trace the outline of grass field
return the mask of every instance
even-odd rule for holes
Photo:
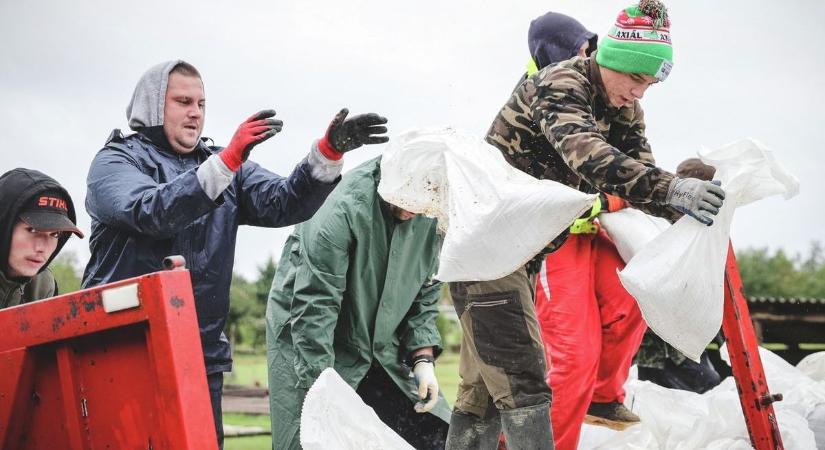
[[[233,372],[229,373],[224,379],[225,384],[230,384],[248,386],[254,386],[267,387],[267,377],[266,356],[262,354],[236,354],[233,355]]]
[[[234,437],[225,439],[224,450],[264,450],[271,449],[271,436],[252,436],[250,437]],[[269,415],[253,415],[230,413],[225,413],[223,417],[224,423],[228,424],[248,426],[258,426],[266,429],[270,428]]]
[[[267,386],[266,361],[265,355],[234,355],[234,371],[225,378],[225,383],[252,386]],[[452,404],[455,399],[458,382],[458,354],[445,352],[438,360],[436,366],[436,372],[440,387],[449,403]],[[271,448],[271,436],[255,436],[253,437],[238,437],[226,438],[224,448],[226,450],[266,450]],[[264,415],[253,415],[224,413],[224,423],[229,424],[270,428],[269,417]]]

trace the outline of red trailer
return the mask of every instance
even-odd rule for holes
[[[3,449],[68,449],[75,450],[108,449],[213,449],[217,447],[190,278],[188,270],[171,270],[151,274],[45,300],[0,310],[0,329],[4,335],[0,340],[0,443]]]

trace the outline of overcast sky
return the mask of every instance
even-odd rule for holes
[[[251,158],[276,173],[287,174],[307,152],[313,139],[321,135],[335,112],[345,105],[354,113],[373,111],[388,116],[391,136],[412,127],[450,125],[482,136],[524,69],[528,56],[526,37],[529,21],[551,9],[577,17],[586,27],[603,36],[626,1],[434,1],[396,2],[357,0],[159,2],[0,0],[0,173],[15,167],[36,168],[56,178],[69,190],[78,206],[80,227],[88,231],[91,223],[83,207],[88,166],[113,127],[126,129],[125,109],[137,79],[150,65],[181,57],[202,71],[208,102],[204,135],[225,146],[239,123],[258,109],[274,108],[285,123],[284,132],[254,150]],[[801,182],[801,194],[788,202],[775,197],[738,209],[733,228],[734,246],[783,248],[791,253],[806,252],[814,239],[825,243],[825,148],[820,137],[825,126],[825,50],[825,2],[814,0],[784,2],[681,0],[670,1],[675,67],[667,81],[650,89],[643,100],[649,137],[659,166],[672,171],[680,160],[695,155],[702,145],[712,148],[748,136],[761,140]],[[289,231],[243,227],[239,232],[235,270],[250,277],[270,255],[277,259]],[[346,154],[347,169],[381,153],[382,146],[371,146]],[[67,246],[84,264],[88,257],[88,240],[71,239]]]

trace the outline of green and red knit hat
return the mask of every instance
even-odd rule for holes
[[[600,43],[595,59],[599,65],[619,72],[650,75],[661,81],[665,81],[673,66],[673,53],[669,30],[670,22],[665,6],[658,0],[641,0],[637,6],[632,6],[620,12],[614,25]]]

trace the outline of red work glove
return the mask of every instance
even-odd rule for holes
[[[264,110],[255,114],[242,123],[238,128],[228,146],[218,154],[227,167],[235,173],[243,162],[247,159],[252,148],[280,132],[284,123],[280,120],[271,118],[277,113],[273,110]]]
[[[388,132],[387,128],[383,125],[387,123],[387,119],[374,113],[362,114],[346,119],[349,112],[347,108],[343,108],[334,118],[327,130],[324,137],[319,140],[318,145],[319,150],[328,160],[338,160],[342,158],[344,153],[365,145],[384,143],[390,139],[386,136],[374,136]]]

